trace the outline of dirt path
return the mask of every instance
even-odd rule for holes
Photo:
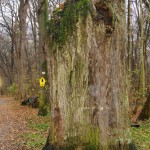
[[[38,116],[37,115],[37,111],[36,109],[32,109],[28,107],[20,107],[20,103],[18,101],[14,101],[12,98],[4,97],[0,97],[0,150],[20,150],[25,149],[27,148],[23,148],[19,143],[19,140],[17,143],[18,137],[17,139],[18,135],[26,131],[27,129],[26,124],[27,126],[27,121],[28,121],[34,117]]]

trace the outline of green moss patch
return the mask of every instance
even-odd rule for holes
[[[67,39],[68,35],[72,35],[76,28],[76,24],[80,16],[84,19],[85,19],[88,13],[90,8],[89,1],[90,0],[80,0],[77,2],[72,3],[67,2],[65,3],[64,8],[63,10],[58,9],[54,11],[50,21],[49,20],[48,27],[48,34],[50,35],[51,39],[51,44],[56,43],[60,45],[63,45],[66,40],[66,37]]]

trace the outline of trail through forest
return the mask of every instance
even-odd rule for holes
[[[26,144],[24,140],[23,142],[22,139],[18,136],[22,133],[24,133],[28,131],[27,125],[28,121],[33,119],[33,117],[36,118],[37,116],[37,111],[36,109],[32,109],[28,107],[21,107],[19,101],[16,101],[11,98],[5,97],[0,97],[0,150],[15,150],[28,149],[22,146]]]

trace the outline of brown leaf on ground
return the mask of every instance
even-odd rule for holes
[[[36,132],[34,131],[33,131],[27,127],[27,123],[32,120],[40,121],[40,117],[37,116],[37,109],[33,109],[27,106],[23,107],[20,106],[20,102],[18,101],[13,100],[12,98],[4,97],[0,97],[0,150],[25,150],[29,149],[25,146],[25,147],[22,146],[23,144],[26,145],[26,141],[22,141],[24,140],[19,136],[27,132]]]

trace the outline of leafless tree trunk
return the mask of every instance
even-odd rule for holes
[[[26,82],[26,59],[25,55],[26,41],[26,24],[27,12],[29,1],[27,0],[20,0],[19,15],[19,30],[20,28],[19,33],[20,31],[19,36],[19,49],[18,53],[19,65],[18,63],[19,67],[18,69],[19,73],[19,84],[21,96],[21,98],[25,98],[26,94],[25,84]]]

